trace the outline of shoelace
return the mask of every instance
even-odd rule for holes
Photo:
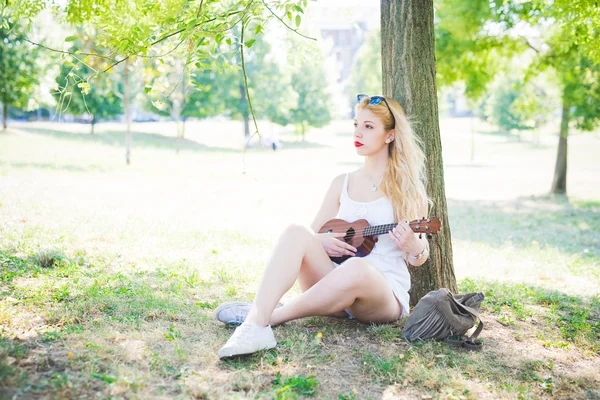
[[[236,328],[234,335],[229,339],[233,342],[240,341],[246,341],[250,330],[252,329],[252,326],[248,324],[243,324]]]
[[[239,311],[235,316],[234,321],[237,324],[241,324],[245,321],[247,314],[247,313]]]

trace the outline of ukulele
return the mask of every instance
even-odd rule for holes
[[[341,219],[332,219],[325,223],[321,228],[318,233],[323,233],[342,232],[347,234],[342,239],[357,249],[354,257],[365,257],[372,251],[378,239],[376,236],[386,234],[396,227],[398,223],[370,226],[366,219],[362,219],[352,222],[348,222]],[[429,239],[440,231],[441,227],[441,223],[439,217],[434,217],[412,220],[409,224],[414,233],[419,233],[419,239],[424,232]],[[339,264],[351,257],[350,255],[345,255],[337,257],[330,256],[331,260]]]

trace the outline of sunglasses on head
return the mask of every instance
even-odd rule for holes
[[[363,99],[366,97],[370,97],[369,104],[373,105],[377,105],[383,101],[386,105],[390,113],[394,119],[395,120],[391,109],[388,103],[384,97],[382,96],[370,96],[366,94],[358,94],[357,97],[357,103],[358,103]]]

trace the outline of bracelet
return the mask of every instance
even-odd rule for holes
[[[414,260],[417,260],[423,257],[427,248],[427,247],[428,246],[424,245],[423,249],[419,254],[415,255],[412,255],[411,253],[411,258],[412,256]]]

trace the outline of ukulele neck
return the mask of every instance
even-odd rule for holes
[[[391,224],[387,224],[374,226],[370,226],[364,230],[363,235],[364,237],[380,235],[385,234],[389,232],[395,228],[397,224],[393,223]]]

